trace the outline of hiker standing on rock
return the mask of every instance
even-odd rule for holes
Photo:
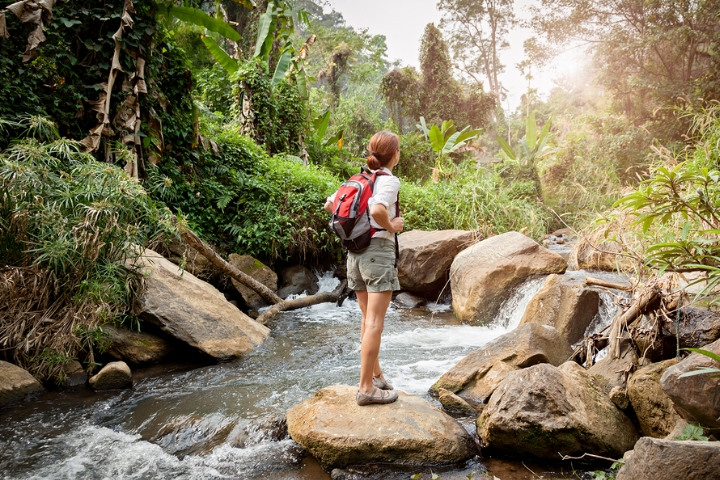
[[[348,287],[355,291],[362,315],[361,336],[361,362],[359,387],[356,398],[358,405],[393,403],[398,397],[392,386],[384,377],[378,358],[385,316],[391,300],[393,291],[400,289],[397,270],[397,233],[403,230],[404,222],[399,214],[398,197],[400,186],[399,179],[392,175],[392,169],[399,163],[399,137],[392,132],[380,131],[371,138],[368,147],[367,165],[375,181],[368,204],[370,219],[370,244],[363,250],[358,252],[348,251],[347,268]],[[328,198],[324,208],[332,214],[336,193]]]

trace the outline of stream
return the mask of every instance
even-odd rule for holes
[[[328,385],[339,384],[357,385],[359,377],[359,311],[356,301],[348,298],[341,307],[327,303],[277,315],[268,325],[271,331],[270,339],[247,356],[235,362],[209,365],[166,365],[135,371],[133,389],[98,393],[86,388],[47,393],[35,400],[0,410],[0,478],[9,479],[262,479],[319,480],[331,478],[291,440],[276,433],[286,411]],[[418,309],[402,309],[392,304],[387,315],[381,350],[381,365],[396,389],[422,397],[438,407],[439,403],[427,394],[430,386],[464,356],[517,326],[529,299],[541,288],[545,278],[529,280],[515,291],[492,326],[468,326],[456,321],[449,305],[433,304]],[[464,465],[439,471],[442,480],[489,472],[502,480],[525,479],[530,469],[525,462],[496,463],[491,459],[478,458]],[[612,295],[601,288],[602,309],[588,330],[596,331],[608,323],[616,311]],[[373,478],[409,478],[415,473],[431,474],[430,470],[417,468],[403,473],[378,466]],[[321,279],[321,290],[330,291],[337,285],[337,280],[326,274]],[[459,419],[474,434],[473,419]],[[552,478],[579,478],[555,474]],[[605,277],[611,282],[619,277]]]

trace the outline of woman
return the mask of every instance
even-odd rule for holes
[[[373,194],[368,203],[371,217],[371,226],[380,230],[374,233],[368,248],[360,253],[348,252],[347,267],[348,286],[355,291],[362,315],[361,334],[361,362],[359,387],[356,398],[358,405],[382,404],[394,402],[398,397],[392,386],[384,377],[378,358],[385,316],[390,303],[393,291],[400,288],[395,260],[396,253],[395,234],[403,230],[404,221],[397,213],[398,194],[400,186],[398,178],[392,175],[392,170],[399,162],[399,137],[390,131],[382,131],[375,134],[371,139],[368,146],[367,166],[374,171],[382,170],[389,175],[377,175]],[[333,196],[327,200],[324,208],[331,213]]]

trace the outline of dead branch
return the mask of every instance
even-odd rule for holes
[[[629,285],[614,283],[591,277],[586,277],[584,282],[588,285],[594,285],[609,288],[626,291],[632,290],[632,287]]]
[[[613,358],[619,358],[620,354],[620,341],[623,330],[627,330],[629,324],[647,310],[649,306],[661,297],[662,291],[658,282],[647,286],[633,302],[627,310],[617,315],[612,323],[609,335],[610,348],[609,355]]]
[[[332,292],[322,292],[315,295],[288,300],[284,300],[274,305],[260,315],[256,321],[264,325],[280,312],[284,311],[297,309],[321,303],[330,302],[342,303],[344,299],[343,295],[347,285],[347,281],[345,280]]]
[[[584,453],[584,454],[578,457],[569,456],[567,455],[563,455],[558,452],[562,460],[578,460],[582,459],[586,457],[590,457],[608,461],[613,462],[617,462],[618,460],[619,459],[615,459],[597,455],[588,453]]]
[[[283,300],[267,287],[241,271],[223,259],[210,247],[206,244],[193,232],[186,228],[180,228],[181,237],[192,247],[222,271],[244,285],[258,293],[264,299],[273,305],[255,320],[264,325],[281,311],[293,310],[325,302],[334,302],[341,304],[347,295],[346,290],[347,282],[343,281],[333,292],[322,292],[315,295],[288,300]]]
[[[284,301],[267,287],[224,260],[210,247],[206,244],[193,232],[186,228],[181,228],[181,236],[190,246],[194,248],[214,265],[237,281],[258,293],[264,299],[271,304],[276,304]]]

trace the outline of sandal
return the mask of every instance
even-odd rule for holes
[[[394,390],[394,388],[390,383],[390,382],[385,379],[379,378],[381,377],[373,377],[372,381],[374,386],[382,390]]]
[[[379,389],[375,387],[370,395],[361,393],[358,389],[356,397],[356,401],[359,406],[363,406],[373,404],[386,404],[391,403],[397,400],[398,396],[397,392]],[[375,394],[379,392],[379,396]]]

